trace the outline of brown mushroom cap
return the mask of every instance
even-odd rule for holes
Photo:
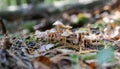
[[[66,25],[65,28],[67,29],[71,29],[72,27],[68,25]]]
[[[61,21],[57,21],[54,23],[52,24],[60,28],[67,29],[71,29],[72,27],[68,25],[65,26]]]

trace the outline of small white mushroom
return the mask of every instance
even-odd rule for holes
[[[61,21],[57,21],[54,23],[52,24],[55,25],[57,28],[62,28],[66,26],[61,22]],[[59,30],[60,29],[58,29],[58,30]]]
[[[103,37],[106,39],[109,39],[116,40],[120,39],[119,35],[120,37],[120,26],[116,26],[115,29],[111,30],[108,29],[110,28],[105,28],[104,31],[105,33]]]
[[[52,24],[56,26],[56,28],[58,35],[62,34],[60,33],[63,32],[63,27],[65,27],[65,26],[61,21],[57,21],[54,23]]]
[[[58,21],[57,20],[55,23],[52,24],[55,25],[57,28],[57,30],[62,29],[71,29],[72,27],[68,25],[64,25],[62,22]]]
[[[48,39],[48,35],[47,31],[43,32],[42,32],[38,30],[36,30],[34,35],[35,35],[36,38],[44,39],[47,40]]]
[[[51,29],[47,31],[49,32],[48,33],[49,39],[50,41],[55,38],[57,38],[53,35],[55,35],[57,31],[55,30],[57,29]]]
[[[63,23],[62,22],[57,20],[54,24],[53,22],[53,25],[62,25]]]
[[[56,30],[57,30],[57,37],[59,41],[61,39],[61,33],[63,36],[66,36],[66,35],[64,31],[68,30],[72,28],[71,26],[68,25],[65,25],[61,21],[56,21],[55,23],[52,24],[56,26]],[[64,32],[64,33],[63,32]],[[65,35],[64,34],[65,34]]]
[[[67,30],[65,31],[60,35],[64,37],[64,44],[66,44],[66,37],[71,35],[72,34],[74,33],[69,30]]]
[[[61,34],[61,36],[65,36],[66,37],[74,33],[69,30],[67,30],[65,31]]]
[[[82,47],[80,46],[84,45],[84,35],[83,37],[82,33],[86,33],[86,31],[78,30],[74,32],[76,33],[79,44],[79,53],[83,52],[82,51]]]
[[[51,29],[50,28],[49,33],[55,33],[56,31],[56,29]]]
[[[111,39],[120,39],[119,35],[120,37],[120,26],[117,26],[116,28],[115,26],[114,33],[110,35],[111,37]]]

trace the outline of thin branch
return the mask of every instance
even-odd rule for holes
[[[7,30],[4,23],[2,18],[0,18],[0,22],[2,30],[2,33],[5,35],[7,35]]]

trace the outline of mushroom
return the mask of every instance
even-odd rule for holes
[[[48,32],[49,40],[51,41],[53,38],[55,41],[56,36],[55,38],[56,30],[57,29],[50,29]]]
[[[113,34],[110,35],[110,39],[115,40],[119,40],[120,39],[119,35],[120,37],[120,26],[118,26],[114,29]]]
[[[84,37],[82,34],[87,32],[79,30],[74,32],[76,33],[79,44],[79,49],[80,47],[79,52],[80,54],[82,52],[82,48],[81,47],[84,43],[83,37]]]
[[[69,30],[67,30],[65,31],[60,35],[64,37],[64,41],[63,39],[65,46],[66,44],[66,37],[71,35],[72,34],[74,33]]]
[[[58,20],[52,24],[58,26],[59,25],[63,25],[63,23],[61,21]]]
[[[60,21],[55,21],[57,22],[53,23],[54,26],[55,24],[57,31],[61,31],[59,30],[61,29],[66,26]]]
[[[64,26],[65,29],[71,29],[72,27],[68,25]]]
[[[68,25],[64,25],[61,21],[57,21],[54,23],[52,24],[56,26],[58,41],[59,40],[61,39],[61,33],[62,33],[64,37],[64,33],[63,32],[72,28],[72,27]]]
[[[58,37],[62,35],[61,34],[63,31],[63,27],[65,26],[62,22],[57,20],[57,21],[52,24],[55,26],[56,26],[56,28],[58,39],[60,39],[60,37]]]
[[[72,27],[68,25],[64,25],[62,22],[58,21],[57,21],[54,23],[52,24],[55,25],[57,27],[57,31],[61,31],[61,28],[63,32],[63,29],[71,29]]]
[[[88,32],[90,32],[91,24],[87,24],[87,28]]]
[[[119,35],[120,37],[120,26],[116,26],[114,29],[110,30],[108,29],[110,28],[105,28],[104,31],[104,36],[102,36],[106,39],[113,40],[119,40],[120,39]]]
[[[36,30],[34,35],[35,35],[36,38],[38,38],[46,40],[48,39],[48,35],[47,31],[43,32],[42,32],[38,30]]]

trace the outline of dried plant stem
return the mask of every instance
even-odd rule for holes
[[[64,45],[62,46],[58,46],[53,49],[48,50],[44,52],[41,53],[47,53],[57,49],[70,48],[74,50],[79,51],[79,47],[78,46],[66,45],[67,46]]]
[[[0,18],[1,27],[2,29],[2,33],[7,36],[7,31],[3,21],[4,20]]]

